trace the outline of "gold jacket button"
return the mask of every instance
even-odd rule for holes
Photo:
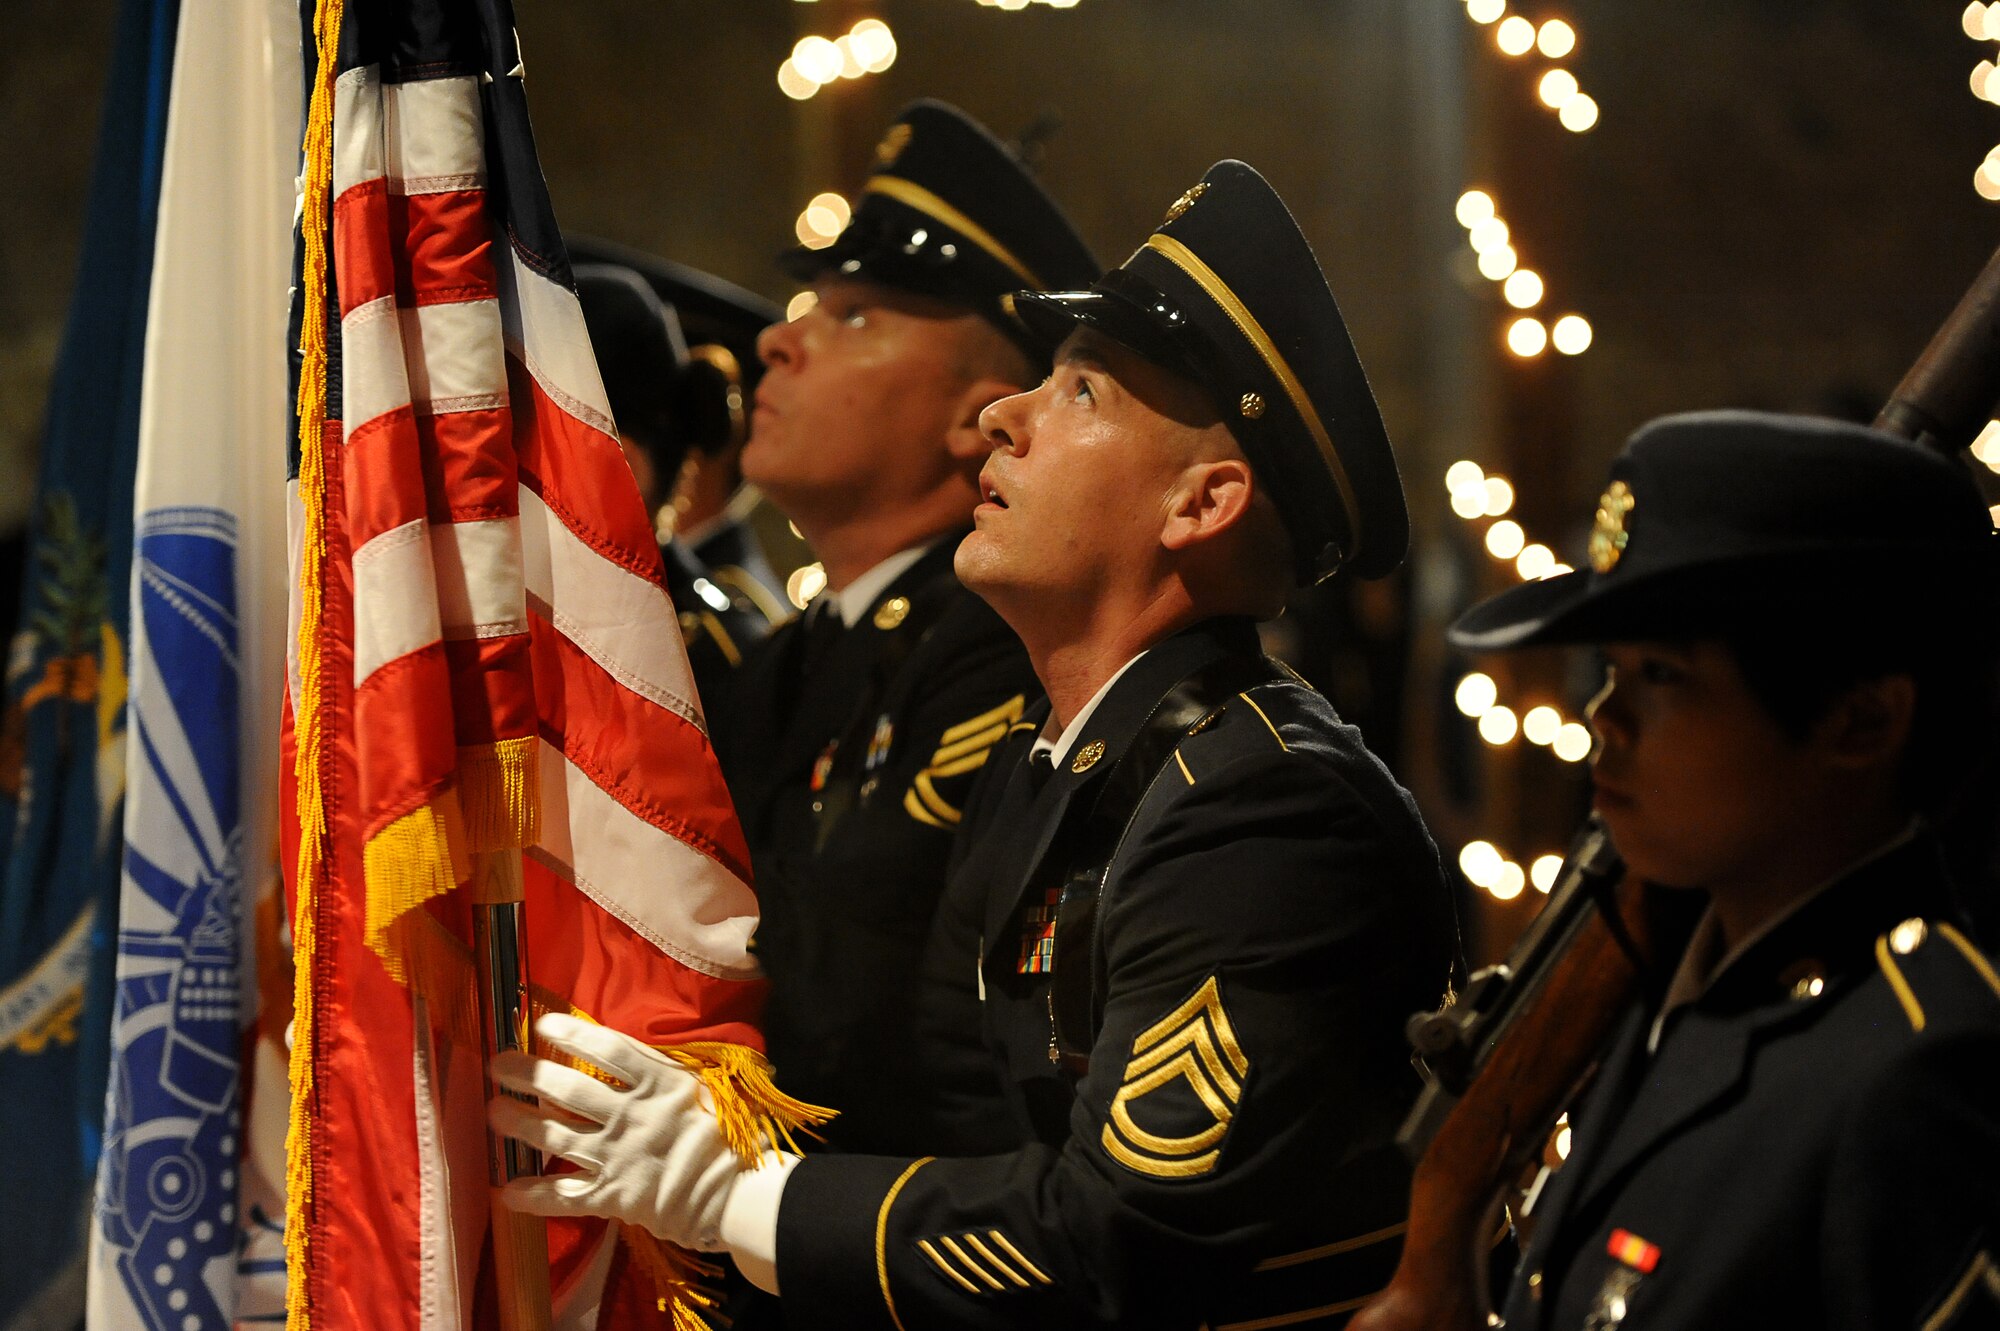
[[[887,631],[896,628],[905,620],[911,609],[911,603],[906,597],[896,596],[882,603],[876,610],[873,616],[873,623],[876,628]]]

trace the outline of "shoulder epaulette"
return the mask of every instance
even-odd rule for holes
[[[1911,917],[1877,938],[1874,953],[1887,983],[1915,1033],[1923,1031],[1946,1004],[1955,1012],[1970,1004],[1977,1011],[1983,1005],[2000,1013],[2000,975],[1989,958],[1952,923]]]

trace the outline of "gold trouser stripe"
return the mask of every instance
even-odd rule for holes
[[[980,1290],[975,1286],[946,1261],[928,1239],[918,1240],[919,1246],[941,1271],[971,1294],[978,1295]]]
[[[941,765],[993,746],[1001,741],[1007,733],[1004,722],[996,723],[963,739],[941,744],[934,754],[931,764]]]
[[[1374,1298],[1377,1294],[1372,1294],[1319,1307],[1253,1320],[1217,1325],[1213,1331],[1265,1331],[1265,1329],[1291,1325],[1358,1309]]]
[[[1235,324],[1279,382],[1315,442],[1336,482],[1350,524],[1355,549],[1361,544],[1362,517],[1349,476],[1307,392],[1280,351],[1259,322],[1222,278],[1186,245],[1171,237],[1156,232],[1146,241],[1146,247],[1156,251],[1194,280]]]
[[[1280,1269],[1352,1251],[1379,1243],[1403,1234],[1407,1226],[1403,1221],[1382,1229],[1319,1247],[1268,1259],[1257,1264],[1252,1270],[1263,1271]]]
[[[1024,709],[1025,695],[1018,694],[993,708],[948,728],[941,733],[939,742],[941,747],[948,746],[973,734],[995,726],[1018,721]]]
[[[1962,953],[1968,962],[1996,995],[2000,997],[2000,976],[1985,956],[1981,953],[1950,923],[1938,922],[1937,930]]]
[[[920,800],[914,787],[905,793],[904,804],[905,812],[915,819],[930,826],[948,830],[950,825],[929,811]]]
[[[1284,741],[1267,714],[1263,710],[1250,696],[1247,691],[1239,695],[1258,714],[1279,744],[1282,750],[1289,752],[1289,747]]]
[[[1042,1284],[1051,1284],[1053,1280],[1030,1260],[998,1230],[989,1230],[989,1237]]]
[[[1004,1288],[999,1281],[995,1278],[965,1252],[954,1239],[948,1236],[941,1236],[941,1242],[970,1271],[993,1290],[998,1291]]]
[[[1878,938],[1875,951],[1884,974],[1915,1032],[1921,1032],[1926,1026],[1926,1016],[1910,985],[1894,961],[1887,934]]]
[[[1028,1288],[1028,1281],[1002,1258],[985,1245],[977,1235],[969,1232],[963,1236],[966,1244],[976,1252],[992,1267],[1004,1275],[1016,1286],[1022,1288]]]
[[[931,191],[904,178],[885,174],[869,178],[864,191],[877,193],[896,200],[956,230],[1020,277],[1027,286],[1038,291],[1046,289],[1046,284],[1024,263],[985,229],[958,209]]]
[[[1191,786],[1197,783],[1194,778],[1179,750],[1175,749],[1174,756],[1186,781]]]
[[[886,1258],[886,1229],[890,1209],[900,1192],[915,1173],[935,1158],[926,1156],[911,1163],[889,1188],[878,1211],[875,1236],[875,1257],[879,1288],[892,1324],[900,1331],[906,1331],[896,1311],[890,1288]]]
[[[1947,1297],[1932,1316],[1923,1323],[1920,1331],[1942,1331],[1954,1321],[1976,1285],[1985,1277],[1990,1290],[1994,1287],[1992,1274],[1995,1270],[1993,1258],[1983,1249],[1975,1255]]]

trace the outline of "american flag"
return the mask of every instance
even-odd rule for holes
[[[307,133],[302,211],[300,449],[293,503],[294,645],[289,694],[299,982],[290,1185],[291,1309],[301,1328],[474,1325],[487,1188],[471,923],[473,895],[521,863],[534,1001],[681,1051],[742,1125],[795,1120],[799,1112],[768,1085],[754,1021],[763,990],[747,947],[757,917],[745,845],[709,745],[651,528],[618,442],[536,159],[508,0],[322,1],[315,23],[322,70]],[[551,1232],[557,1306],[651,1311],[663,1295],[686,1317],[688,1262],[602,1228]]]

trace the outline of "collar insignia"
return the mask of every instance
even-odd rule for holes
[[[1625,528],[1626,521],[1636,505],[1636,499],[1626,482],[1614,481],[1600,499],[1587,549],[1591,565],[1598,574],[1607,574],[1615,568],[1628,544],[1629,536]]]
[[[913,136],[913,127],[907,123],[897,123],[889,128],[875,150],[875,157],[878,168],[886,168],[892,165],[907,148]]]
[[[911,604],[907,597],[897,596],[886,600],[875,610],[872,621],[875,627],[885,631],[894,629],[901,625],[911,610]]]
[[[1183,216],[1210,187],[1205,181],[1194,185],[1178,197],[1169,207],[1161,225],[1169,225]]]
[[[1079,774],[1088,770],[1102,758],[1105,752],[1105,745],[1103,741],[1097,740],[1089,743],[1077,752],[1070,765],[1071,772]]]

